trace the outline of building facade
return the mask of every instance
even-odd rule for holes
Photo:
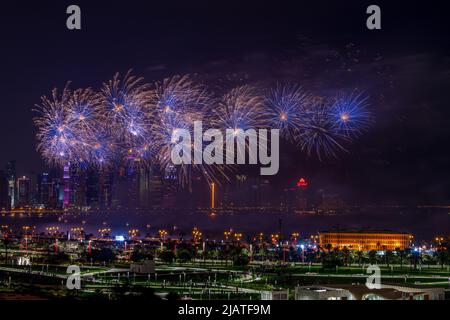
[[[375,250],[379,251],[382,250],[403,250],[410,247],[413,236],[407,233],[402,233],[387,231],[331,231],[329,232],[321,232],[319,236],[320,241],[320,245],[323,249],[330,245],[333,248],[342,248],[346,247],[350,250],[366,251]]]

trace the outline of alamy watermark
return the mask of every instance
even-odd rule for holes
[[[80,267],[76,265],[69,265],[67,269],[66,273],[71,275],[67,278],[66,285],[67,289],[71,290],[76,289],[78,290],[81,289],[81,276]]]
[[[279,169],[279,129],[234,129],[230,128],[225,130],[225,139],[222,131],[218,129],[209,129],[203,132],[202,121],[194,121],[193,138],[190,130],[182,128],[178,128],[172,131],[171,141],[173,144],[171,151],[171,160],[175,165],[188,164],[230,165],[235,164],[261,164],[260,175],[276,175]]]
[[[370,289],[381,289],[381,272],[380,268],[376,265],[369,265],[366,271],[367,274],[371,275],[367,277],[366,282],[366,287]]]

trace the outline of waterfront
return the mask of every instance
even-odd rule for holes
[[[450,233],[450,208],[377,208],[373,207],[351,213],[327,215],[304,214],[289,212],[245,211],[210,214],[206,212],[198,211],[185,212],[181,211],[150,211],[130,212],[116,211],[112,212],[102,211],[94,211],[82,213],[50,214],[1,214],[0,223],[8,225],[14,228],[20,228],[24,225],[30,225],[35,226],[37,232],[43,232],[48,226],[57,226],[62,233],[71,229],[69,228],[82,226],[87,233],[97,234],[97,229],[107,227],[111,229],[112,235],[126,235],[131,228],[138,228],[143,235],[147,233],[156,234],[159,229],[165,229],[173,236],[188,236],[194,226],[199,227],[206,237],[213,239],[222,239],[224,230],[230,228],[238,232],[242,232],[245,237],[253,236],[260,232],[267,233],[281,232],[287,234],[294,232],[300,232],[302,236],[313,234],[332,228],[350,228],[361,229],[365,228],[391,230],[402,232],[408,232],[414,234],[417,241],[428,240],[437,235]]]

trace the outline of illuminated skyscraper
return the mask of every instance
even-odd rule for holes
[[[83,170],[76,166],[72,166],[70,170],[70,181],[69,185],[70,190],[69,195],[69,201],[70,205],[79,208],[86,206],[87,202],[87,176],[89,173],[89,171]]]
[[[18,190],[17,197],[17,205],[20,207],[29,206],[31,203],[31,191],[32,193],[31,186],[31,180],[24,176],[20,177],[17,181],[17,192]]]
[[[12,160],[7,163],[6,169],[6,173],[8,182],[8,194],[11,202],[10,205],[11,208],[14,208],[16,204],[17,196],[16,175],[16,164],[15,160]]]
[[[99,174],[99,204],[101,208],[110,208],[112,204],[112,192],[114,180],[113,174],[111,171],[107,170],[102,170]]]
[[[70,200],[70,163],[66,165],[65,165],[63,169],[63,185],[64,183],[63,192],[63,207],[65,208],[69,206]]]
[[[45,172],[38,175],[37,192],[37,197],[38,203],[46,208],[52,208],[52,209],[56,207],[56,194],[55,185],[53,180],[50,174]]]
[[[149,168],[147,167],[140,167],[139,170],[139,206],[142,208],[148,208],[150,203],[150,184],[151,172]]]
[[[139,205],[139,169],[138,167],[139,163],[134,163],[134,162],[128,165],[122,166],[118,169],[118,173],[114,176],[113,193],[113,207],[121,209],[136,209]]]

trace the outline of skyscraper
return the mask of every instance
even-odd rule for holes
[[[37,191],[38,197],[37,196],[38,203],[48,209],[54,209],[56,206],[56,187],[54,182],[51,176],[47,171],[38,175]]]
[[[100,194],[99,185],[100,187],[99,172],[96,170],[92,170],[92,169],[87,171],[86,180],[85,186],[86,185],[85,191],[86,189],[85,195],[86,193],[86,203],[88,206],[95,207],[99,207],[100,203]]]
[[[63,191],[63,207],[65,208],[69,206],[70,200],[70,191],[71,193],[70,186],[70,163],[66,165],[65,164],[63,171],[63,180],[64,184]]]
[[[5,210],[9,210],[10,208],[11,203],[8,191],[9,191],[9,183],[7,175],[4,171],[0,171],[0,211]]]
[[[150,181],[151,173],[148,167],[147,166],[143,166],[139,168],[139,203],[141,208],[148,208],[150,203]]]
[[[7,163],[6,170],[6,175],[8,182],[8,195],[10,199],[10,207],[13,208],[15,207],[17,198],[16,175],[16,164],[15,160],[12,160]]]
[[[112,204],[112,191],[114,179],[113,178],[113,173],[109,170],[104,169],[99,172],[99,204],[101,208],[110,208]]]
[[[150,205],[151,207],[156,209],[161,208],[163,196],[163,180],[161,175],[161,171],[159,167],[160,166],[152,165],[150,169],[149,185],[150,201]]]
[[[31,192],[32,194],[31,185],[31,181],[28,177],[24,176],[20,177],[17,181],[17,204],[19,207],[23,207],[31,205]]]

